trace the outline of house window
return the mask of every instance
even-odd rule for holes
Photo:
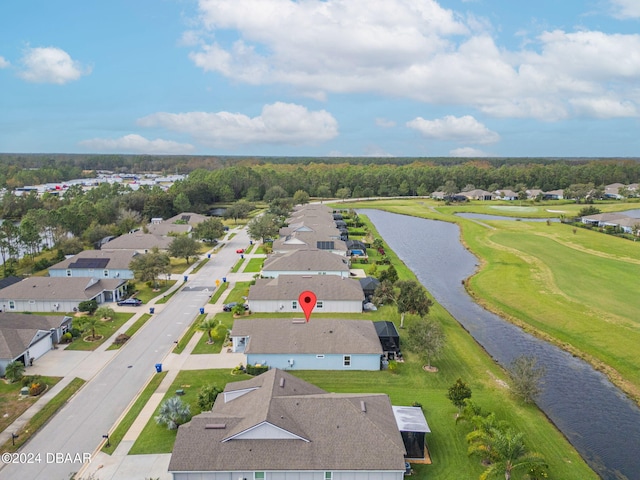
[[[15,308],[15,302],[13,301],[9,301],[9,308],[10,310],[14,310]]]
[[[316,355],[316,358],[319,359],[324,359],[325,357],[325,355],[324,354],[323,354]]]
[[[292,301],[292,309],[296,310],[297,309],[298,305],[297,301]]]
[[[343,358],[343,366],[346,367],[350,367],[351,365],[351,355],[344,355]]]
[[[317,301],[316,306],[316,308],[320,309],[323,308],[323,302],[321,301]]]
[[[108,270],[104,270],[103,272],[103,276],[106,278],[110,277],[109,276],[109,272]]]
[[[265,478],[265,472],[254,472],[254,480],[264,480]]]
[[[324,479],[327,480],[332,480],[332,472],[328,471],[326,473],[325,471]]]
[[[66,270],[66,275],[67,277],[71,277],[72,275],[72,271],[69,269]]]

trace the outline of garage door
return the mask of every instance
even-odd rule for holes
[[[29,347],[29,354],[30,358],[36,359],[40,357],[52,349],[53,345],[52,343],[51,334],[47,333],[45,336]]]

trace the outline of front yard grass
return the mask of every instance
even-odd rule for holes
[[[237,273],[240,269],[245,260],[244,258],[240,258],[236,263],[232,269],[231,268],[231,273]]]
[[[31,438],[67,401],[67,400],[81,388],[85,381],[79,378],[74,378],[67,387],[60,392],[53,398],[25,424],[25,426],[16,433],[18,437],[15,441],[15,446],[10,440],[0,447],[0,451],[5,452],[15,452]]]
[[[243,271],[245,273],[257,273],[261,271],[265,259],[263,258],[251,258],[247,264]]]
[[[142,314],[140,318],[134,322],[134,324],[129,327],[125,332],[128,337],[132,337],[152,316],[151,314]],[[124,344],[117,345],[113,344],[106,349],[108,350],[115,350],[121,348]]]
[[[189,342],[198,329],[198,327],[207,316],[207,314],[199,314],[195,319],[187,331],[179,340],[176,346],[173,350],[173,353],[179,354],[182,353]]]
[[[23,386],[22,381],[18,381],[14,383],[8,383],[4,380],[0,380],[0,431],[3,431],[42,396],[21,396],[20,391]],[[52,387],[62,379],[59,377],[52,377],[40,376],[38,380],[47,384],[50,389]]]
[[[212,344],[207,343],[208,341],[208,336],[205,332],[200,339],[191,354],[216,354],[221,353],[224,341],[217,341]],[[225,313],[219,313],[213,318],[218,322],[224,325],[229,331],[232,328],[234,319],[232,313],[223,312]]]
[[[200,389],[206,384],[214,384],[221,388],[231,381],[244,380],[250,378],[247,374],[231,375],[230,370],[201,370],[181,371],[178,375],[166,394],[163,401],[174,396],[177,389],[182,389],[186,393],[180,398],[189,405],[193,415],[200,413],[200,409],[197,404],[197,396]],[[169,430],[164,426],[156,425],[155,418],[160,407],[159,405],[153,415],[130,450],[129,454],[171,453],[177,432],[176,430]]]
[[[135,314],[120,312],[115,314],[114,319],[107,321],[100,321],[95,330],[97,336],[103,336],[99,339],[94,341],[87,341],[84,339],[91,335],[91,332],[85,332],[66,347],[66,350],[73,350],[90,351],[94,350],[108,339],[125,323]],[[75,317],[73,323],[82,326],[82,317]]]
[[[210,304],[214,304],[219,300],[221,296],[224,292],[228,288],[229,284],[228,282],[221,282],[219,286],[216,289],[209,302]]]
[[[160,280],[158,283],[158,288],[149,287],[146,283],[140,282],[136,282],[134,285],[135,297],[140,299],[145,304],[152,300],[152,299],[164,294],[168,290],[177,282],[174,280]]]

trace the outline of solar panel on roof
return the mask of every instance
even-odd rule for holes
[[[317,248],[321,250],[333,250],[334,248],[335,242],[331,241],[318,241],[317,244]]]
[[[69,268],[97,269],[105,268],[109,262],[109,258],[80,258],[74,262],[69,264]]]

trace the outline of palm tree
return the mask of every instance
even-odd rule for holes
[[[12,383],[19,380],[22,377],[25,370],[25,365],[21,362],[16,360],[6,365],[5,370],[5,377]]]
[[[207,333],[209,338],[207,344],[213,344],[214,342],[212,334],[212,330],[219,324],[214,320],[214,317],[211,317],[204,320],[198,325],[198,329],[203,331]]]
[[[84,317],[82,325],[83,332],[91,331],[91,339],[94,340],[96,339],[95,328],[99,325],[100,321],[97,316],[93,316],[89,317]]]
[[[466,439],[469,444],[468,451],[468,455],[479,455],[482,459],[483,463],[489,464],[496,460],[493,446],[494,436],[495,432],[504,432],[507,428],[507,422],[503,421],[498,421],[494,412],[487,415],[480,414],[471,417],[471,421],[474,426],[474,430],[467,434]]]
[[[101,306],[103,307],[98,308],[94,314],[97,318],[102,319],[112,319],[116,315],[115,314],[114,310],[110,307],[106,306]]]
[[[161,404],[158,414],[155,418],[156,423],[162,425],[166,425],[169,430],[174,430],[178,428],[178,426],[187,422],[191,419],[190,408],[188,404],[183,403],[179,397],[175,396],[170,398]]]
[[[492,450],[495,460],[483,473],[480,477],[480,480],[485,480],[503,473],[505,480],[510,480],[512,475],[516,471],[529,471],[533,468],[542,466],[546,467],[546,463],[540,454],[533,452],[529,452],[524,444],[522,432],[516,432],[510,429],[503,431],[499,429],[493,429],[492,434]]]

